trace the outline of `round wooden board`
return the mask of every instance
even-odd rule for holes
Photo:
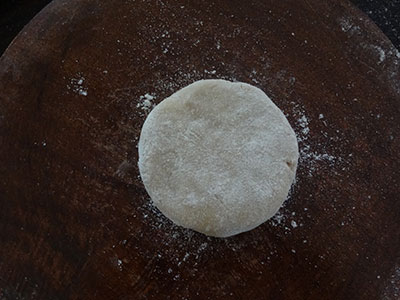
[[[193,1],[154,0],[144,1],[54,0],[18,36],[0,60],[0,299],[389,299],[398,299],[400,282],[400,204],[399,200],[400,122],[400,54],[369,19],[345,0]],[[263,89],[285,113],[298,136],[301,153],[296,183],[287,202],[275,217],[254,230],[226,239],[211,238],[173,225],[153,207],[139,177],[137,165],[137,142],[142,124],[151,107],[183,86],[204,78],[222,78],[250,83]]]

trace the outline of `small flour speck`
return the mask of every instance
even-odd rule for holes
[[[216,70],[210,70],[212,71],[206,70],[204,70],[204,73],[214,75],[216,74]]]
[[[73,78],[70,80],[70,84],[66,85],[68,89],[72,89],[73,92],[79,94],[77,95],[86,96],[88,95],[88,88],[84,86],[85,78],[82,74],[78,73],[78,78]]]
[[[148,113],[153,109],[155,105],[153,102],[153,101],[155,98],[155,96],[149,93],[145,93],[144,95],[139,97],[139,101],[136,106],[138,108],[142,110],[143,112]],[[141,115],[143,115],[142,113]]]
[[[379,63],[381,63],[385,60],[386,56],[386,54],[383,48],[379,46],[375,45],[371,45],[372,48],[375,49],[378,55]]]
[[[282,214],[281,210],[277,212],[271,219],[271,221],[274,226],[278,226],[279,225],[285,221],[286,217],[284,214]]]
[[[348,33],[352,34],[357,32],[360,31],[360,27],[354,24],[352,20],[348,18],[340,18],[338,21],[342,31]]]

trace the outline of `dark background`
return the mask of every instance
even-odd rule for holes
[[[25,25],[47,4],[52,0],[0,0],[0,55],[3,53],[12,40]],[[400,48],[400,0],[351,0],[352,3],[358,7],[372,19],[389,38],[398,49]]]

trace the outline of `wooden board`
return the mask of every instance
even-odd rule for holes
[[[400,282],[400,205],[399,198],[400,108],[399,53],[373,23],[345,0],[193,1],[154,0],[142,1],[56,0],[43,10],[17,37],[0,60],[0,299],[398,299]],[[154,105],[183,86],[203,78],[222,78],[247,82],[262,88],[285,113],[298,135],[301,154],[296,184],[286,204],[273,219],[252,231],[227,239],[210,238],[173,225],[152,206],[138,174],[136,146],[141,127],[149,109],[147,99]]]

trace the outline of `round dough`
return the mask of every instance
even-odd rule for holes
[[[295,133],[282,112],[268,97],[263,91],[249,84],[219,80],[200,80],[182,89],[160,103],[148,116],[143,126],[139,143],[139,165],[140,173],[146,189],[155,205],[169,218],[177,224],[211,236],[226,237],[253,229],[274,215],[285,200],[295,176],[298,158],[298,147]]]

